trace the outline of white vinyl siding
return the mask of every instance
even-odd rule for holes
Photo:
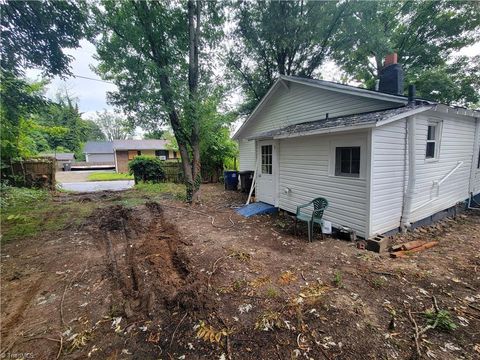
[[[249,170],[254,171],[255,169],[256,162],[255,158],[256,154],[256,150],[255,141],[250,141],[246,139],[240,139],[239,142],[239,170],[244,171]]]
[[[478,165],[480,161],[480,119],[477,119],[476,124],[477,129],[476,132],[477,140],[474,146],[474,167],[472,170],[472,191],[474,195],[480,193],[480,169]]]
[[[279,87],[258,114],[250,122],[241,133],[241,137],[248,137],[260,132],[281,128],[293,124],[324,119],[328,112],[330,118],[339,116],[378,110],[399,106],[399,104],[365,97],[351,95],[312,87],[300,84],[290,83],[288,91],[285,87]]]
[[[418,221],[450,207],[468,198],[470,176],[472,161],[477,155],[472,155],[472,150],[474,146],[475,123],[472,119],[433,111],[429,111],[416,116],[416,181],[410,221]],[[403,203],[403,196],[408,175],[408,158],[405,147],[406,127],[406,118],[374,129],[372,133],[372,166],[370,223],[371,223],[370,235],[380,234],[400,227]],[[426,148],[428,124],[433,122],[440,124],[439,133],[440,137],[437,142],[437,156],[434,160],[426,158]],[[438,194],[433,182],[440,180],[456,166],[459,161],[463,161],[461,167],[457,170],[440,186]],[[473,171],[474,192],[480,192],[480,171]],[[432,199],[431,203],[421,208],[416,208]]]
[[[404,178],[408,169],[406,160],[405,138],[406,120],[403,119],[372,130],[372,153],[371,206],[371,221],[370,235],[381,234],[399,227],[401,219],[403,202],[403,196],[406,184]]]
[[[475,134],[475,122],[471,119],[430,111],[417,116],[416,123],[416,181],[415,194],[412,209],[414,210],[411,217],[411,221],[418,221],[437,212],[448,208],[468,198],[469,182],[473,157],[472,153]],[[430,121],[442,121],[441,137],[439,141],[438,154],[435,161],[425,158],[427,130]],[[440,187],[437,195],[437,187],[433,185],[433,181],[439,181],[455,167],[460,160],[464,162]],[[419,209],[414,209],[432,199],[436,199],[429,204]]]
[[[332,154],[332,144],[340,140],[342,145],[351,142],[353,146],[362,143],[361,161],[365,164],[367,155],[366,147],[367,143],[367,132],[357,132],[350,135],[337,136],[327,135],[308,136],[289,139],[283,139],[279,141],[279,208],[295,213],[297,205],[306,203],[317,197],[324,197],[329,201],[329,206],[326,211],[324,217],[336,227],[343,225],[348,226],[355,230],[359,236],[365,236],[366,231],[367,207],[366,182],[365,178],[357,178],[337,177],[333,175],[335,166]],[[283,190],[290,189],[288,193]]]

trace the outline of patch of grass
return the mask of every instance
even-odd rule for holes
[[[379,277],[374,279],[371,282],[372,287],[379,289],[383,287],[386,283],[387,282],[383,279]]]
[[[334,275],[333,282],[336,287],[343,287],[343,280],[342,275],[340,271],[336,271]]]
[[[273,287],[269,287],[266,292],[266,295],[267,297],[272,299],[277,298],[279,297],[279,293],[277,289]]]
[[[41,190],[22,188],[4,188],[1,193],[2,197],[2,206],[0,220],[2,225],[1,230],[1,243],[3,244],[10,241],[33,236],[39,236],[44,232],[55,231],[63,229],[66,227],[80,225],[92,212],[94,208],[98,206],[93,203],[83,203],[75,202],[57,203],[53,202],[51,193],[45,190]]]
[[[152,196],[169,194],[173,196],[174,198],[182,201],[186,201],[186,190],[184,184],[166,183],[159,183],[141,182],[136,184],[134,188],[136,190],[140,193],[146,195]]]
[[[132,180],[134,179],[133,175],[132,175],[125,173],[103,172],[99,172],[97,173],[93,173],[88,176],[88,181],[106,181],[125,180]]]

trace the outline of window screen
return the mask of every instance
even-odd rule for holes
[[[272,157],[273,149],[272,145],[262,145],[261,148],[261,170],[262,174],[272,174],[272,165],[273,159]]]
[[[360,171],[360,147],[336,147],[335,175],[340,176],[359,177]]]

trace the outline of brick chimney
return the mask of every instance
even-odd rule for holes
[[[391,53],[386,56],[384,62],[384,66],[380,72],[379,81],[379,91],[396,95],[403,95],[404,89],[404,73],[402,67],[398,62],[398,57],[397,53]]]

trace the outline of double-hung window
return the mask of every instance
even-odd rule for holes
[[[335,175],[337,176],[356,177],[360,177],[360,146],[355,146],[353,147],[336,147],[335,166]]]
[[[428,125],[426,145],[426,159],[438,159],[439,150],[440,128],[440,123],[436,122],[429,122]]]

